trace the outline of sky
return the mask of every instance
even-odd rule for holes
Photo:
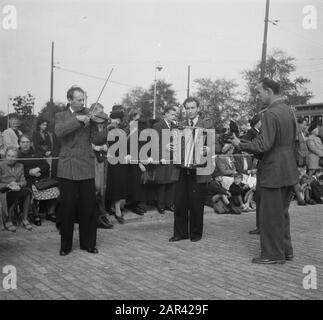
[[[55,42],[54,101],[66,103],[66,91],[73,85],[80,85],[88,94],[88,105],[95,102],[110,71],[113,68],[110,80],[100,99],[107,113],[111,110],[113,104],[120,103],[125,93],[136,87],[148,88],[154,81],[156,62],[164,68],[157,73],[157,77],[173,84],[177,99],[181,102],[186,98],[187,76],[187,67],[191,64],[191,92],[194,93],[194,79],[205,77],[215,80],[216,78],[235,79],[242,90],[245,84],[241,76],[242,71],[252,67],[260,60],[262,47],[264,26],[265,0],[103,0],[18,0],[0,1],[0,109],[7,113],[9,97],[26,94],[28,90],[36,97],[35,106],[35,115],[39,112],[50,96],[50,71],[51,41]],[[314,94],[313,102],[323,102],[323,90],[322,86],[323,72],[323,0],[271,0],[269,20],[279,20],[278,25],[269,24],[268,35],[268,51],[278,48],[296,58],[297,70],[293,76],[303,76],[311,80],[309,88]],[[7,31],[3,26],[3,21],[6,15],[3,11],[5,5],[14,5],[17,12],[17,29]],[[303,28],[303,20],[306,15],[302,10],[309,5],[313,5],[317,13],[317,29],[307,29]]]

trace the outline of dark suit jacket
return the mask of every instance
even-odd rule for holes
[[[262,170],[260,178],[260,186],[270,188],[280,188],[286,186],[294,186],[298,181],[298,174],[295,151],[296,129],[296,124],[291,109],[279,99],[273,102],[264,113],[262,119],[261,133],[251,142],[240,143],[239,147],[244,150],[254,153],[263,153],[262,164]]]
[[[171,164],[159,164],[161,165],[156,165],[155,169],[156,171],[156,180],[157,184],[162,184],[171,183],[178,180],[179,176],[179,168],[177,165]],[[169,128],[164,119],[163,119],[153,125],[153,130],[154,128],[157,132],[159,136],[159,146],[155,146],[158,147],[159,159],[160,161],[163,157],[163,155],[167,155],[169,151],[162,150],[165,149],[162,143],[162,130],[165,129],[174,129],[174,125],[172,123]],[[172,160],[172,153],[170,153],[170,156],[165,160]]]
[[[58,113],[57,112],[55,120],[55,134],[60,140],[61,145],[59,157],[57,177],[73,180],[80,180],[91,179],[95,177],[94,160],[95,155],[91,144],[92,140],[98,132],[96,125],[91,122],[86,128],[83,123],[79,122],[69,109],[66,110]],[[76,114],[85,114],[89,111],[84,110]]]
[[[246,157],[240,156],[234,156],[234,161],[236,169],[238,173],[248,174],[248,170],[255,169],[255,166],[253,166],[253,158],[249,156],[244,156]],[[244,157],[247,161],[247,164],[248,166],[246,170],[242,167],[244,167]]]

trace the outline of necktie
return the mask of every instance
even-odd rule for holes
[[[193,120],[190,120],[190,126],[192,126],[193,128],[194,124]]]

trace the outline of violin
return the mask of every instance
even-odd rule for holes
[[[94,107],[93,110],[91,110],[89,109],[84,106],[77,112],[81,112],[84,114],[89,116],[90,120],[91,121],[97,124],[102,124],[109,120],[109,115],[102,111],[96,111]]]

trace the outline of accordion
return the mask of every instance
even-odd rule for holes
[[[206,129],[198,127],[182,126],[176,127],[173,141],[174,149],[174,159],[176,163],[185,168],[192,169],[199,167],[204,167],[206,164],[206,160],[203,154],[203,147],[206,146],[206,139],[207,133]]]

